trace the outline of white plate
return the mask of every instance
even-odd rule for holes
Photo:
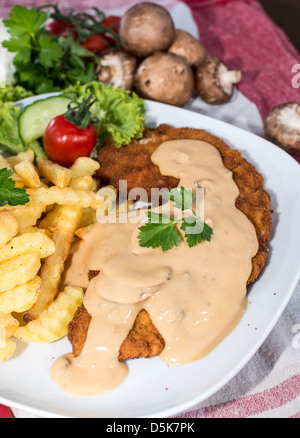
[[[217,391],[239,372],[260,347],[280,317],[298,282],[300,275],[299,253],[300,241],[299,225],[300,221],[300,166],[295,160],[279,148],[261,138],[233,126],[199,114],[174,107],[147,101],[147,124],[154,127],[163,122],[178,127],[190,127],[204,129],[220,137],[232,147],[240,150],[246,158],[258,168],[265,178],[265,187],[272,195],[273,219],[272,239],[270,245],[270,255],[264,271],[249,292],[249,306],[239,325],[218,347],[202,360],[187,365],[167,366],[159,358],[134,360],[129,363],[130,371],[128,378],[116,389],[109,393],[98,396],[79,398],[66,396],[50,378],[49,370],[55,359],[70,350],[70,345],[66,339],[49,345],[26,345],[18,340],[16,353],[13,359],[0,364],[0,403],[44,417],[104,417],[108,418],[165,417],[177,415],[210,396]],[[26,104],[31,103],[32,99],[26,99]]]

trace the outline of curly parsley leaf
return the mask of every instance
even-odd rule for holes
[[[183,187],[179,189],[172,189],[168,192],[164,192],[162,196],[174,203],[175,207],[183,211],[188,210],[192,211],[192,216],[183,217],[183,220],[174,221],[167,216],[156,212],[147,212],[149,222],[139,228],[140,232],[138,236],[140,246],[150,248],[154,248],[161,247],[163,251],[171,249],[174,245],[177,247],[181,241],[181,237],[176,227],[177,224],[181,223],[180,229],[185,232],[185,238],[187,243],[190,248],[195,246],[205,240],[210,242],[213,234],[212,228],[206,224],[202,222],[193,209],[193,192]]]
[[[121,88],[116,89],[110,85],[106,87],[98,81],[93,81],[83,85],[77,84],[64,90],[64,93],[74,97],[79,102],[83,102],[92,93],[96,100],[91,109],[92,115],[98,120],[97,127],[99,139],[103,140],[110,134],[117,148],[129,144],[132,139],[142,137],[145,126],[145,105],[143,100],[136,93],[125,90]],[[101,147],[101,140],[99,144]]]
[[[29,196],[24,189],[18,188],[15,187],[15,181],[10,177],[15,173],[11,170],[3,167],[0,171],[0,207],[7,205],[15,206],[20,205],[24,205],[29,202]]]

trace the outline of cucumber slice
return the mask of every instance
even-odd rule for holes
[[[72,100],[66,96],[55,96],[40,100],[35,102],[24,109],[19,118],[19,129],[20,135],[25,145],[25,146],[43,136],[46,129],[51,120],[57,116],[66,112],[68,105]]]

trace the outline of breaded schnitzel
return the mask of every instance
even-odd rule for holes
[[[127,186],[128,192],[135,187],[144,187],[150,195],[151,188],[172,188],[178,186],[179,180],[171,176],[161,176],[158,167],[151,160],[151,155],[160,144],[166,141],[182,139],[189,139],[206,141],[217,148],[223,160],[225,167],[231,171],[235,182],[239,189],[239,195],[236,201],[236,207],[245,214],[255,227],[259,245],[258,253],[252,258],[252,271],[247,284],[253,283],[257,279],[265,264],[268,254],[268,249],[267,245],[270,239],[270,232],[272,222],[270,204],[270,195],[263,188],[264,181],[262,176],[253,165],[243,158],[240,152],[231,148],[222,140],[203,130],[187,128],[173,128],[167,125],[161,125],[156,129],[146,128],[142,140],[135,140],[127,146],[117,149],[109,138],[97,156],[101,166],[98,172],[98,177],[101,185],[109,184],[118,187],[119,180],[127,180]],[[122,345],[119,352],[119,360],[125,360],[129,358],[144,357],[150,357],[160,353],[164,347],[164,342],[161,336],[152,323],[150,315],[143,309],[136,318],[133,328]],[[69,339],[73,347],[74,356],[80,354],[86,339],[90,316],[83,305],[78,311],[69,328]]]

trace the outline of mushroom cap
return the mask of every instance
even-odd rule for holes
[[[193,36],[187,32],[179,29],[177,29],[176,32],[175,39],[168,51],[171,53],[175,54],[184,58],[190,66],[194,67],[198,67],[201,63],[207,57],[207,52],[203,45]]]
[[[170,13],[163,6],[148,2],[143,2],[135,5],[128,9],[123,16],[120,22],[119,34],[123,48],[128,52],[138,57],[144,58],[157,51],[164,51],[168,49],[174,40],[175,36],[175,27]]]
[[[264,128],[267,139],[268,139],[292,155],[300,155],[300,103],[294,102],[287,103],[277,106],[272,109],[264,120]]]
[[[127,90],[131,90],[133,85],[134,77],[137,66],[137,61],[135,57],[129,54],[122,49],[118,48],[111,48],[106,51],[100,56],[99,63],[95,73],[97,79],[107,85],[111,85],[115,88],[121,87]]]
[[[199,96],[207,103],[216,105],[219,104],[223,104],[229,102],[232,96],[234,88],[233,89],[233,84],[239,82],[241,78],[241,72],[237,70],[235,71],[229,71],[226,65],[217,57],[211,57],[205,59],[198,67],[195,75],[196,83],[196,88]]]
[[[166,52],[162,53],[158,52],[145,59],[139,66],[136,72],[134,86],[137,92],[144,98],[161,102],[177,106],[183,106],[189,101],[193,94],[194,88],[194,76],[191,69],[184,59],[176,55]]]

